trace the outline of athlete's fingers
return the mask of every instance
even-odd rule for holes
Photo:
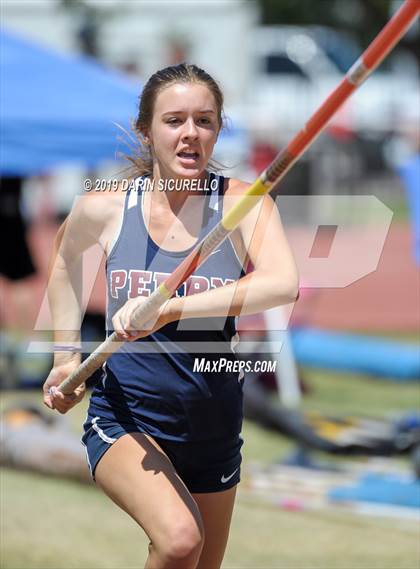
[[[55,406],[52,408],[62,414],[64,414],[71,410],[73,408],[74,404],[75,403],[64,402],[60,402],[53,405]]]
[[[114,316],[112,320],[113,327],[115,332],[116,332],[118,339],[119,340],[125,341],[129,339],[129,334],[126,332],[125,327],[122,320],[121,311],[118,311]]]
[[[135,332],[130,316],[130,315],[131,314],[126,312],[123,316],[122,318],[123,328],[125,332],[127,335],[131,335],[132,332]]]
[[[65,413],[73,407],[77,399],[77,395],[74,393],[66,395],[61,392],[54,386],[50,387],[51,400],[52,404],[54,409],[55,409],[61,413]]]
[[[53,409],[52,400],[52,398],[49,392],[47,391],[46,393],[44,390],[43,401],[43,402],[48,408]]]
[[[133,331],[130,332],[130,335],[128,341],[131,342],[132,342],[138,339],[143,338],[149,335],[149,332],[133,330]]]
[[[57,369],[53,368],[50,373],[47,379],[43,385],[43,401],[46,406],[51,409],[55,408],[53,397],[53,391],[63,378]]]
[[[134,323],[133,316],[135,312],[136,306],[135,304],[131,304],[131,305],[123,307],[120,317],[122,322],[124,331],[131,336],[135,335],[139,332],[138,328]],[[143,329],[143,326],[140,328]]]
[[[76,398],[76,394],[74,393],[69,394],[65,394],[58,390],[57,386],[52,386],[50,389],[51,397],[54,404],[61,403],[70,403],[74,402]]]
[[[50,409],[54,409],[54,408],[51,397],[49,396],[45,396],[44,394],[43,401],[44,405],[45,405]]]
[[[112,319],[113,329],[117,335],[117,339],[121,341],[128,341],[130,342],[145,337],[155,330],[163,325],[157,326],[158,322],[158,314],[151,318],[145,323],[141,325],[140,329],[133,325],[133,315],[139,304],[138,302],[138,298],[130,300],[116,312]],[[144,298],[140,300],[144,302]]]

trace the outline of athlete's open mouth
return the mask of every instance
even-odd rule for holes
[[[187,151],[182,151],[178,153],[177,152],[177,156],[181,158],[186,159],[197,160],[199,157],[199,153],[195,152]]]

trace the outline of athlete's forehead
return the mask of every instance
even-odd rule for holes
[[[217,114],[217,108],[215,99],[213,94],[207,86],[197,83],[175,83],[162,90],[158,95],[155,102],[154,111],[156,115],[162,116],[166,114],[183,113],[204,113]]]

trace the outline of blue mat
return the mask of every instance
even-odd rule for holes
[[[393,505],[414,508],[420,508],[420,481],[410,481],[401,476],[393,475],[382,476],[370,473],[362,477],[355,487],[339,487],[331,489],[328,493],[328,497],[332,500],[338,502],[364,502]]]
[[[300,328],[291,331],[292,343],[297,361],[301,364],[309,366],[367,374],[403,381],[420,379],[420,347],[414,344],[401,343],[368,336],[324,331],[316,329]]]

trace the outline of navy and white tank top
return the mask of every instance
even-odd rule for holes
[[[212,362],[219,362],[221,357],[232,363],[237,359],[232,349],[238,340],[234,317],[184,319],[170,323],[145,338],[125,344],[106,361],[103,377],[92,393],[89,414],[119,422],[158,437],[175,440],[205,440],[234,435],[240,431],[242,419],[242,384],[237,371],[216,372]],[[112,332],[112,316],[128,299],[140,295],[148,297],[179,264],[193,248],[179,252],[165,251],[152,241],[146,226],[143,209],[144,189],[140,177],[125,198],[123,220],[119,234],[108,256],[106,267],[107,287],[107,331]],[[226,239],[178,290],[177,295],[195,294],[236,281],[245,274],[230,240]],[[222,218],[224,177],[211,174],[204,202],[203,220],[198,240],[202,239]],[[211,362],[205,368],[197,366],[202,357]],[[218,181],[216,190],[210,189],[215,185],[213,180]]]

